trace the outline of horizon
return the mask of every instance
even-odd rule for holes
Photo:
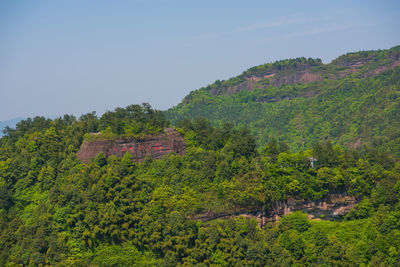
[[[175,0],[122,2],[118,6],[102,2],[92,5],[88,3],[40,1],[33,3],[27,1],[0,3],[0,96],[1,102],[0,121],[39,116],[54,118],[67,114],[77,116],[94,111],[98,116],[108,110],[148,101],[154,109],[165,110],[177,105],[189,92],[206,86],[217,80],[225,80],[240,74],[248,68],[279,60],[301,57],[320,58],[325,65],[345,53],[391,48],[400,44],[400,35],[398,14],[400,3],[387,0],[385,7],[372,1],[338,1],[334,3],[315,1],[300,3],[293,1],[285,4],[254,1],[255,6],[234,1],[191,3]]]

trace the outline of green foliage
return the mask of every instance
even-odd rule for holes
[[[86,121],[56,119],[38,131],[19,130],[1,139],[0,154],[0,214],[1,265],[92,265],[97,266],[211,265],[215,266],[326,265],[353,265],[384,262],[393,265],[399,256],[400,246],[399,209],[400,175],[396,163],[378,159],[366,153],[364,158],[358,154],[327,143],[320,143],[312,150],[292,154],[284,144],[272,138],[263,152],[257,153],[254,138],[246,128],[236,130],[228,123],[217,129],[206,120],[182,121],[179,130],[188,142],[187,153],[184,157],[173,154],[158,160],[148,160],[140,164],[132,162],[132,155],[126,152],[122,159],[113,156],[107,159],[102,152],[86,165],[78,161],[75,154],[83,138],[98,120],[89,114]],[[273,203],[294,199],[317,200],[336,192],[347,192],[363,199],[346,217],[344,222],[310,221],[304,213],[295,212],[282,218],[276,225],[260,228],[255,220],[234,216],[247,210],[269,209]],[[313,154],[319,156],[319,165],[312,167],[308,158]],[[203,223],[195,218],[208,215],[209,221]],[[212,219],[227,214],[234,217],[224,220]]]
[[[107,164],[107,160],[103,152],[100,152],[95,158],[95,164],[100,167],[102,167]]]
[[[97,139],[135,138],[140,138],[145,136],[157,134],[163,131],[164,127],[168,127],[169,123],[165,118],[162,112],[157,110],[152,109],[150,105],[144,102],[142,105],[131,105],[124,108],[117,108],[113,111],[108,111],[103,114],[101,118],[97,120],[94,116],[86,114],[83,118],[88,120],[89,127],[88,129],[92,134],[86,134],[85,138],[90,140]],[[100,132],[94,134],[92,133],[99,130]]]
[[[161,261],[156,259],[154,254],[147,252],[141,253],[136,247],[129,243],[126,243],[122,245],[116,245],[102,246],[104,245],[98,247],[93,254],[95,255],[92,260],[92,264],[100,266],[156,266],[162,263]]]
[[[279,221],[278,226],[279,230],[283,232],[286,231],[293,229],[299,232],[303,232],[308,230],[310,226],[309,221],[308,223],[307,215],[300,212],[294,212],[284,217]]]

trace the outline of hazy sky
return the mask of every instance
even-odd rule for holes
[[[147,101],[156,109],[166,109],[177,104],[191,91],[207,85],[218,79],[227,79],[253,66],[281,59],[305,56],[320,58],[326,63],[346,52],[375,49],[386,49],[400,44],[400,0],[327,1],[319,0],[278,1],[160,0],[112,1],[0,1],[0,121],[16,117],[51,116],[66,114],[78,115],[94,111],[100,114],[107,110]]]

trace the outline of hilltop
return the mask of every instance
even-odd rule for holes
[[[212,84],[194,91],[184,98],[180,104],[166,111],[166,115],[175,125],[184,118],[194,119],[201,117],[207,118],[215,125],[221,125],[227,121],[237,127],[246,126],[256,135],[259,146],[264,146],[274,138],[288,143],[291,149],[296,151],[310,147],[317,142],[323,140],[330,140],[334,143],[356,148],[366,145],[380,147],[390,153],[400,155],[400,74],[400,45],[387,50],[366,51],[344,54],[328,64],[323,64],[320,59],[303,58],[289,59],[261,65],[246,70],[242,74],[225,81],[217,81]]]

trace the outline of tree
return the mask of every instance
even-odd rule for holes
[[[100,152],[95,158],[95,164],[100,167],[102,167],[106,165],[107,164],[107,160],[103,152]]]

